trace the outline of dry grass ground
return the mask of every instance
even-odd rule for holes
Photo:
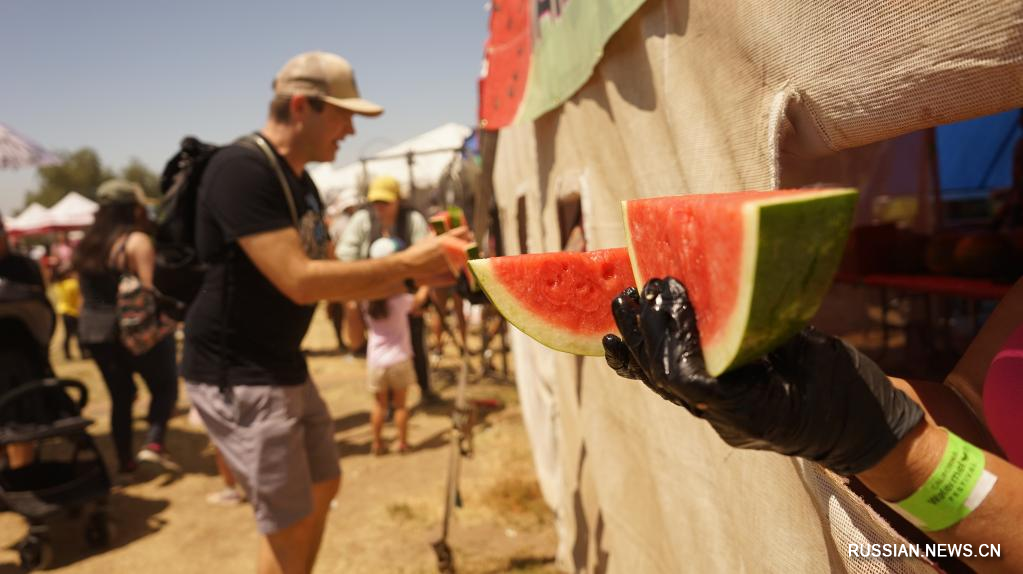
[[[450,444],[448,439],[454,375],[460,363],[451,347],[434,377],[446,402],[434,408],[415,406],[410,422],[411,453],[378,457],[370,456],[369,395],[364,386],[365,361],[326,352],[313,353],[309,361],[312,374],[335,418],[337,443],[344,473],[343,486],[330,515],[316,573],[435,573],[437,562],[430,543],[439,537]],[[109,502],[118,532],[111,548],[97,553],[88,550],[74,522],[58,527],[55,572],[82,574],[109,574],[115,572],[233,573],[254,571],[257,539],[249,507],[212,507],[204,498],[221,486],[206,435],[187,421],[187,399],[183,394],[168,437],[168,449],[180,471],[143,473],[134,484],[115,488]],[[468,387],[471,397],[500,399],[505,408],[489,414],[476,429],[474,457],[463,460],[461,493],[464,504],[456,513],[449,540],[460,572],[554,572],[553,559],[556,542],[551,515],[540,497],[513,385],[485,378]],[[113,459],[108,427],[109,401],[97,370],[91,361],[63,361],[54,347],[55,368],[61,376],[80,379],[88,385],[92,399],[85,413],[96,421],[91,429],[109,463]],[[0,574],[17,572],[17,553],[11,548],[25,533],[24,520],[11,512],[0,514]],[[336,344],[325,316],[319,310],[304,347],[325,352]],[[141,418],[149,401],[143,389],[136,405],[138,434],[145,428]],[[387,427],[386,436],[394,438],[393,428]]]

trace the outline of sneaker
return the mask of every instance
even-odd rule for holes
[[[236,489],[231,487],[225,487],[218,491],[211,493],[206,497],[206,501],[210,504],[221,506],[233,506],[246,502],[246,497]]]
[[[166,462],[167,459],[166,454],[162,445],[155,443],[148,444],[138,453],[137,458],[140,462],[152,463],[162,465]]]

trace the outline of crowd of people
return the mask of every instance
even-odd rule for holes
[[[300,347],[318,302],[329,301],[341,340],[351,349],[366,345],[374,453],[386,451],[381,432],[387,410],[393,408],[400,453],[409,449],[407,395],[414,379],[424,400],[431,400],[422,314],[434,287],[450,287],[453,281],[444,247],[471,239],[464,226],[439,235],[431,233],[423,215],[403,205],[397,181],[384,177],[371,182],[365,210],[352,203],[334,215],[334,227],[305,165],[334,159],[340,142],[355,133],[354,116],[377,117],[384,109],[359,95],[350,65],[338,55],[312,51],[292,58],[275,76],[268,118],[258,133],[220,149],[205,168],[198,192],[194,242],[206,269],[196,299],[187,307],[181,364],[176,363],[174,331],[157,320],[145,341],[127,343],[118,326],[116,308],[124,294],[124,276],[133,277],[138,294],[153,288],[155,253],[139,186],[125,181],[109,180],[96,191],[100,209],[65,267],[55,275],[61,315],[101,371],[112,401],[111,428],[120,473],[131,474],[139,461],[164,461],[167,424],[177,400],[179,373],[192,408],[215,446],[225,485],[250,503],[260,535],[259,572],[310,572],[315,562],[331,502],[340,487],[342,473],[334,441],[333,419],[312,378]],[[902,508],[935,540],[1004,544],[1007,565],[1018,566],[1023,555],[1021,527],[1002,518],[1023,512],[1023,470],[995,454],[965,445],[927,416],[911,391],[896,384],[866,357],[839,340],[810,330],[745,368],[714,378],[704,369],[695,317],[684,286],[670,277],[622,294],[612,305],[620,334],[605,337],[606,361],[621,376],[639,380],[662,397],[707,421],[727,444],[807,458],[843,475],[856,475],[879,496],[890,501],[910,500],[923,486],[964,490],[964,497],[932,498]],[[133,375],[140,374],[151,396],[146,437],[140,452],[132,445],[131,410],[137,392]],[[40,270],[10,253],[4,234],[0,273],[7,280],[43,285]],[[970,476],[987,477],[968,484],[943,461],[944,451],[961,450]]]
[[[353,116],[378,116],[384,109],[359,96],[350,65],[338,55],[312,51],[293,58],[276,74],[268,119],[259,132],[218,150],[203,172],[195,214],[195,246],[206,268],[197,297],[190,303],[184,320],[181,365],[176,362],[175,324],[148,302],[159,302],[154,283],[156,253],[141,187],[125,180],[108,180],[97,189],[98,210],[93,223],[62,264],[50,268],[54,295],[66,328],[65,354],[71,356],[70,336],[98,366],[111,398],[111,428],[119,476],[131,476],[140,462],[168,463],[164,439],[178,396],[178,375],[183,378],[194,417],[210,435],[226,487],[216,502],[248,500],[263,538],[258,557],[260,572],[298,572],[311,570],[322,538],[326,514],[340,484],[341,471],[334,441],[333,419],[310,376],[300,345],[320,300],[348,310],[340,334],[368,328],[368,388],[374,400],[374,452],[385,452],[380,433],[386,408],[392,408],[399,433],[398,453],[408,451],[406,391],[414,378],[425,401],[437,400],[429,385],[422,313],[432,287],[454,284],[444,246],[465,247],[470,235],[464,226],[439,235],[430,232],[423,215],[403,204],[397,180],[385,177],[372,181],[364,208],[328,215],[305,165],[311,161],[333,161],[340,142],[354,133]],[[44,287],[46,280],[33,260],[10,253],[4,233],[3,278]],[[133,444],[131,411],[136,395],[135,374],[142,378],[151,396],[146,436],[139,452]],[[141,322],[125,334],[125,300]]]

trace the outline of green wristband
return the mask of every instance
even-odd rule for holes
[[[969,515],[986,497],[997,479],[993,474],[985,470],[985,459],[982,451],[951,432],[947,430],[948,440],[941,461],[926,482],[914,494],[894,505],[907,518],[924,531],[936,531],[951,527]]]

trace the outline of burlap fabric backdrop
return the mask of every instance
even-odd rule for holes
[[[934,125],[1005,110],[1023,105],[1023,4],[1016,2],[887,2],[707,1],[651,0],[616,33],[588,83],[566,104],[536,120],[501,130],[495,167],[495,191],[509,253],[518,252],[518,205],[525,205],[529,252],[557,250],[560,244],[556,206],[558,194],[580,192],[589,250],[625,245],[618,201],[634,197],[768,188],[824,181],[859,184],[866,173],[920,153],[892,156],[901,147],[879,142]],[[515,338],[517,373],[545,494],[559,512],[562,541],[558,559],[565,565],[589,571],[636,572],[930,572],[930,567],[918,561],[848,559],[847,544],[900,540],[832,476],[814,466],[771,454],[728,449],[707,426],[634,383],[615,377],[598,358],[581,359],[547,350],[522,336]]]

